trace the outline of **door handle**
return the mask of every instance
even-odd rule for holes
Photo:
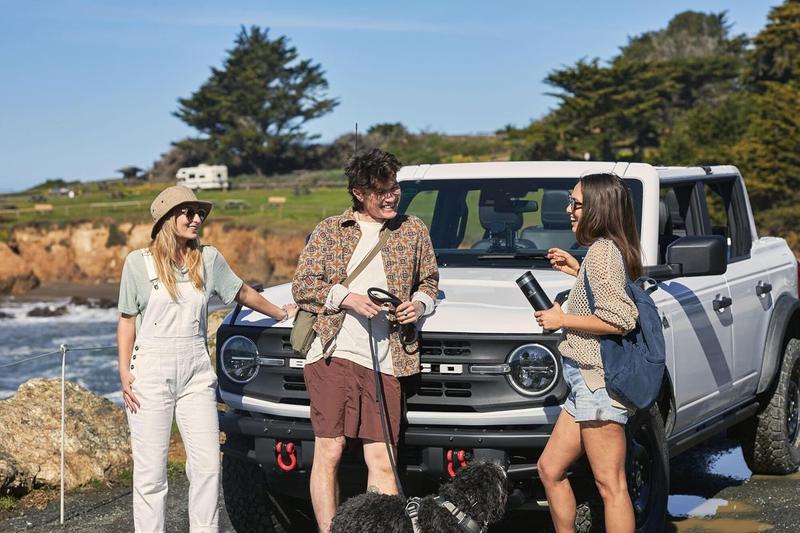
[[[732,300],[730,297],[717,295],[713,302],[713,306],[714,310],[718,312],[722,312],[732,304]]]
[[[763,297],[772,290],[772,286],[770,283],[759,280],[758,284],[756,286],[756,293],[758,297]]]

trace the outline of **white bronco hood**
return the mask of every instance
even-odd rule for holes
[[[435,313],[420,321],[420,329],[427,332],[477,333],[503,333],[518,334],[541,333],[541,329],[533,318],[533,310],[515,281],[526,269],[500,268],[445,268],[440,269],[439,293]],[[548,269],[533,270],[534,275],[552,301],[559,292],[572,288],[576,278]],[[236,324],[262,327],[287,326],[248,309],[243,309],[237,317]],[[284,284],[266,289],[262,295],[278,306],[292,301],[290,284]]]

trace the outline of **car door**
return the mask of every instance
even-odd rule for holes
[[[676,413],[674,431],[680,431],[723,410],[729,403],[733,395],[732,318],[731,305],[726,305],[731,296],[725,277],[718,276],[681,277],[662,282],[653,297],[662,315],[662,325],[671,337],[673,358],[671,373],[675,393]],[[662,218],[666,215],[667,221],[661,221],[659,238],[666,255],[669,243],[683,236],[704,235],[707,217],[702,184],[698,182],[680,182],[662,188]]]
[[[743,185],[739,176],[730,176],[703,182],[711,233],[725,236],[728,242],[728,268],[725,276],[731,293],[731,313],[735,325],[733,329],[733,383],[735,398],[746,399],[752,397],[757,386],[769,318],[772,308],[771,287],[767,265],[763,264],[759,251],[765,244],[752,233]]]

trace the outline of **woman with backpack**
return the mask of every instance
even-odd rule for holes
[[[581,265],[569,252],[553,247],[547,253],[553,268],[577,278],[567,301],[567,314],[556,302],[550,310],[535,312],[536,321],[546,330],[563,330],[559,344],[565,377],[570,391],[548,442],[538,461],[538,472],[545,489],[552,519],[558,533],[574,531],[576,514],[576,500],[566,474],[571,465],[586,452],[603,503],[606,530],[613,533],[635,531],[635,517],[627,486],[625,469],[626,447],[625,424],[632,411],[606,390],[600,350],[600,336],[625,334],[634,329],[638,315],[637,308],[626,292],[626,274],[632,279],[639,277],[641,270],[640,246],[631,194],[620,177],[609,173],[598,173],[583,176],[573,190],[567,209],[578,243],[589,248]],[[590,304],[586,281],[595,302]]]
[[[194,532],[218,532],[219,456],[219,433],[216,403],[216,376],[210,362],[206,340],[208,299],[215,294],[226,304],[236,301],[278,321],[289,319],[298,309],[294,303],[280,307],[268,301],[234,274],[221,254],[213,247],[200,245],[198,231],[212,208],[212,203],[199,201],[193,192],[186,187],[176,186],[163,190],[150,205],[153,222],[150,247],[133,251],[127,256],[122,273],[118,306],[120,313],[117,331],[119,370],[123,399],[131,432],[133,463],[133,501],[134,527],[137,532],[165,531],[165,515],[167,499],[167,458],[174,413],[186,451],[186,471],[190,484],[188,503],[190,528]]]

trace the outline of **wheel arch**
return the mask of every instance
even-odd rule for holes
[[[773,386],[782,362],[783,352],[788,341],[795,336],[800,336],[800,300],[788,294],[782,294],[775,304],[768,328],[764,348],[760,375],[756,394],[760,394],[768,390]]]

